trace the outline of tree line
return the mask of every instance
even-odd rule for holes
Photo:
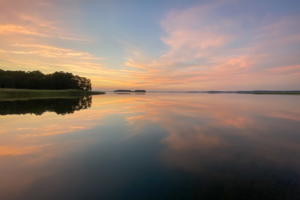
[[[92,89],[91,83],[90,79],[76,75],[72,75],[74,74],[66,72],[59,71],[61,72],[56,72],[49,74],[44,74],[39,71],[27,71],[29,72],[21,71],[14,71],[4,70],[0,69],[0,88],[5,88],[28,89],[43,89],[56,90],[71,89],[75,89],[89,91]]]

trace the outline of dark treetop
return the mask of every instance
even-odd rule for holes
[[[49,89],[54,90],[71,89],[75,89],[89,91],[92,89],[91,83],[90,79],[76,75],[66,72],[57,72],[50,74],[44,74],[39,71],[27,71],[29,72],[21,71],[5,71],[0,69],[0,88],[5,88],[28,89]]]

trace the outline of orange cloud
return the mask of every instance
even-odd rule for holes
[[[29,28],[21,26],[10,24],[8,25],[0,25],[0,34],[10,34],[15,33],[19,34],[32,35],[43,37],[50,37],[49,35],[41,33],[37,31],[32,28]]]
[[[31,154],[42,150],[45,147],[50,145],[40,145],[38,146],[28,146],[24,147],[16,146],[0,146],[0,157],[3,156],[13,156],[20,155]]]

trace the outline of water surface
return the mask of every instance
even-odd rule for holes
[[[0,101],[0,199],[151,199],[279,199],[299,199],[300,193],[300,96],[232,94],[149,94],[143,95],[127,94],[121,95],[109,93],[105,95],[72,99],[53,99],[18,101]]]

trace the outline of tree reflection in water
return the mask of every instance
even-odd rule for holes
[[[41,115],[46,112],[54,112],[57,114],[63,115],[67,114],[71,114],[82,109],[86,109],[91,107],[92,103],[92,96],[81,96],[83,97],[69,98],[46,99],[17,100],[11,101],[0,101],[0,115],[13,115],[30,114]]]

